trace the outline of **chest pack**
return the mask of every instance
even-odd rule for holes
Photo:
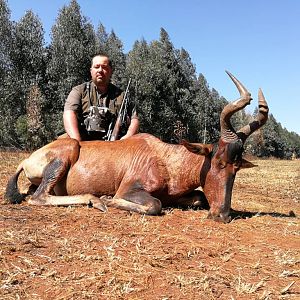
[[[110,125],[113,121],[115,117],[115,116],[109,108],[103,104],[102,107],[100,104],[98,99],[98,105],[93,105],[91,98],[90,83],[91,82],[87,82],[86,86],[88,97],[88,114],[84,120],[84,124],[87,131],[90,132],[101,132],[105,133],[107,132]]]

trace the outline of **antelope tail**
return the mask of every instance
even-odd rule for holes
[[[18,179],[20,174],[23,170],[22,162],[17,169],[16,173],[10,178],[7,184],[6,189],[4,196],[4,198],[8,203],[15,204],[19,204],[25,199],[26,195],[27,194],[21,194],[18,187]]]

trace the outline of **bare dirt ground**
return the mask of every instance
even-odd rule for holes
[[[234,188],[232,206],[237,212],[233,221],[228,224],[221,224],[207,219],[207,210],[184,210],[176,208],[167,208],[163,216],[144,216],[111,208],[106,214],[87,207],[30,207],[26,202],[20,205],[8,205],[3,203],[3,195],[8,177],[12,175],[17,165],[28,154],[0,152],[0,299],[158,299],[162,300],[175,299],[300,299],[300,232],[299,228],[300,202],[300,161],[258,160],[254,162],[259,166],[252,169],[242,170],[238,174]]]

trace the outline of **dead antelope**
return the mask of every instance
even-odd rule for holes
[[[128,139],[111,142],[101,141],[78,142],[72,139],[65,139],[57,140],[39,149],[21,163],[7,185],[5,197],[12,203],[19,203],[24,199],[24,195],[20,194],[17,183],[19,174],[23,171],[32,184],[38,186],[28,203],[35,205],[66,205],[89,204],[104,211],[110,206],[143,214],[154,215],[161,213],[162,207],[179,204],[191,204],[195,202],[195,189],[201,186],[210,207],[208,217],[225,222],[230,220],[230,214],[232,191],[236,173],[240,168],[254,166],[242,158],[243,146],[247,138],[267,121],[268,115],[268,106],[260,89],[259,94],[259,110],[256,119],[248,125],[235,132],[229,120],[233,114],[243,109],[252,99],[250,94],[246,89],[233,75],[228,72],[229,76],[235,84],[240,94],[239,99],[225,106],[220,116],[221,136],[217,145],[189,143],[185,141],[180,145],[168,144],[149,134],[138,134]]]

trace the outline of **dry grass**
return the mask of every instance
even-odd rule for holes
[[[300,299],[299,271],[300,259],[300,235],[299,224],[300,204],[300,161],[257,160],[257,168],[240,171],[237,177],[233,197],[232,207],[241,213],[236,213],[236,219],[229,224],[220,224],[207,219],[207,210],[192,210],[168,209],[162,217],[143,216],[113,209],[104,214],[96,210],[85,207],[76,207],[64,208],[52,207],[46,208],[29,206],[25,203],[21,205],[0,205],[0,299],[161,299]],[[0,191],[2,196],[8,178],[14,171],[17,165],[27,154],[17,153],[0,153],[1,182]]]

